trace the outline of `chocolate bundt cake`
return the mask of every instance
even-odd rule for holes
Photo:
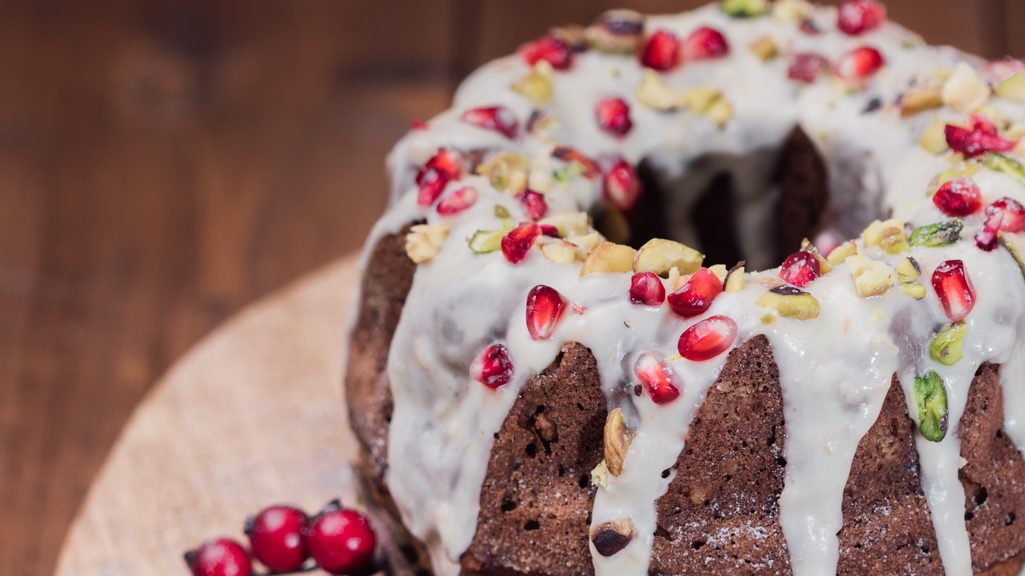
[[[349,352],[345,389],[353,428],[363,448],[365,477],[407,542],[408,562],[436,574],[570,575],[697,574],[1017,574],[1025,560],[1025,222],[1025,62],[988,62],[947,47],[932,47],[891,21],[875,0],[851,0],[834,9],[794,0],[726,0],[691,13],[645,17],[630,11],[608,11],[588,27],[561,27],[473,73],[458,90],[451,109],[411,130],[390,155],[392,204],[367,241],[360,299]]]

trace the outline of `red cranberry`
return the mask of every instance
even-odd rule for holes
[[[645,352],[641,354],[636,361],[634,367],[635,376],[642,382],[649,396],[655,404],[662,405],[672,402],[680,396],[680,390],[673,384],[672,371],[657,355]]]
[[[621,98],[610,98],[601,99],[597,105],[595,110],[596,118],[600,128],[607,133],[619,138],[625,137],[631,130],[633,125],[630,115],[630,108],[626,101]]]
[[[294,507],[279,505],[266,508],[247,522],[245,531],[250,540],[250,546],[254,557],[273,572],[293,572],[299,570],[308,557],[304,535],[308,522],[306,514]]]
[[[657,30],[648,40],[641,53],[641,64],[657,71],[669,71],[680,64],[680,46],[677,37],[671,32],[664,30]]]
[[[185,554],[185,561],[194,576],[250,576],[252,569],[249,557],[246,551],[239,543],[227,538],[217,538],[203,543],[198,549],[190,551]]]
[[[535,221],[544,217],[547,213],[548,207],[543,195],[534,191],[526,190],[518,197],[525,211],[530,219]]]
[[[660,278],[655,274],[651,272],[642,272],[633,274],[631,278],[631,284],[629,292],[630,301],[635,304],[654,306],[659,306],[664,302],[666,294],[664,286]]]
[[[552,152],[552,156],[557,159],[567,163],[577,163],[582,167],[584,171],[583,175],[588,179],[592,179],[601,174],[601,169],[597,162],[575,149],[563,146],[558,146]]]
[[[678,342],[678,352],[684,358],[693,361],[704,361],[715,357],[729,349],[736,339],[738,331],[737,324],[730,318],[723,316],[712,316],[693,325],[683,332]]]
[[[330,503],[313,519],[308,531],[308,544],[310,553],[321,569],[332,574],[343,575],[366,574],[373,568],[376,537],[368,520],[364,515],[354,510],[342,508],[338,501]]]
[[[843,3],[838,10],[837,26],[840,30],[849,35],[859,35],[877,28],[886,21],[886,7],[874,0],[850,0]]]
[[[478,198],[478,193],[476,189],[469,186],[465,186],[452,191],[438,203],[437,210],[439,214],[449,216],[457,214],[469,208],[475,204]]]
[[[525,258],[540,236],[542,232],[540,227],[535,223],[524,223],[519,225],[505,235],[501,241],[501,249],[503,254],[508,261],[513,264],[517,264]]]
[[[971,179],[957,178],[943,184],[933,196],[933,204],[946,215],[958,217],[973,214],[981,208],[981,193],[977,185]]]
[[[640,182],[633,166],[624,159],[618,159],[603,176],[603,184],[604,198],[609,205],[619,210],[628,210],[633,207],[640,195],[641,191]]]
[[[419,189],[417,203],[422,206],[430,206],[438,198],[449,181],[460,177],[462,169],[461,165],[462,161],[461,156],[456,152],[441,148],[436,154],[429,159],[419,171],[416,177],[416,183]]]
[[[723,291],[723,285],[719,278],[707,268],[699,268],[685,284],[668,296],[668,302],[671,309],[680,316],[687,318],[699,315],[708,310],[714,299]]]
[[[795,53],[791,59],[788,69],[788,78],[795,81],[805,83],[814,83],[821,73],[829,69],[829,61],[824,57],[818,54],[817,53]]]
[[[949,124],[945,126],[945,136],[948,146],[956,152],[962,153],[966,158],[972,158],[987,152],[1005,152],[1014,148],[1017,142],[1003,138],[998,133],[997,128],[989,121],[980,115],[972,115],[970,122],[970,128],[965,128],[960,126]]]
[[[558,70],[566,70],[572,65],[573,53],[571,47],[561,40],[551,36],[545,36],[537,40],[524,45],[520,48],[519,53],[526,63],[532,66],[541,60],[545,61]]]
[[[872,76],[885,65],[885,59],[877,49],[869,46],[861,46],[850,51],[841,57],[835,68],[837,76],[845,80],[858,82],[866,80]]]
[[[792,285],[799,287],[804,287],[821,275],[821,267],[818,258],[814,255],[805,251],[799,251],[787,257],[781,267],[779,274],[780,278]]]
[[[686,58],[696,60],[710,59],[723,57],[729,54],[730,48],[725,36],[717,29],[709,27],[701,27],[696,30],[685,40],[684,47],[684,53]]]
[[[537,285],[529,292],[526,303],[526,321],[528,332],[533,340],[546,340],[550,338],[554,331],[565,310],[566,302],[560,293],[553,288],[545,285]]]
[[[496,131],[510,139],[514,139],[518,133],[519,123],[515,115],[509,108],[502,106],[489,106],[476,108],[465,111],[461,117],[463,121],[482,128]]]
[[[947,317],[954,323],[964,319],[971,311],[975,303],[975,296],[973,288],[961,260],[948,260],[939,265],[935,270],[931,279],[933,287],[941,303]]]
[[[478,358],[471,364],[470,373],[473,378],[491,389],[496,389],[508,383],[512,378],[514,367],[509,355],[508,349],[503,344],[493,344],[484,350]]]

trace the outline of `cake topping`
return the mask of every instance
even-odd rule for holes
[[[618,476],[622,473],[628,450],[635,434],[624,422],[621,408],[615,408],[608,413],[604,429],[604,460],[611,476]]]
[[[837,28],[848,35],[859,35],[878,28],[886,19],[886,7],[875,0],[847,0],[839,8],[837,14]]]
[[[603,197],[608,204],[617,210],[628,210],[633,207],[641,193],[640,182],[632,165],[624,159],[620,158],[603,174]]]
[[[745,283],[745,262],[741,261],[728,271],[723,282],[724,286],[723,290],[727,293],[734,293],[743,290]]]
[[[968,128],[952,124],[945,125],[944,132],[947,144],[953,150],[962,154],[967,158],[972,158],[987,152],[1005,152],[1014,148],[1016,142],[999,136],[996,126],[984,118],[978,115],[973,115],[970,119],[970,123]]]
[[[553,67],[545,61],[539,61],[528,73],[513,84],[512,89],[528,98],[531,102],[537,105],[542,105],[548,103],[552,98],[553,94],[552,73]]]
[[[681,335],[678,342],[678,353],[685,359],[698,362],[708,360],[717,356],[728,350],[736,340],[738,332],[738,327],[735,321],[726,316],[716,315],[705,319],[686,329]]]
[[[967,327],[964,321],[954,323],[940,331],[929,343],[929,353],[931,358],[942,364],[950,366],[960,361],[963,357],[963,341],[966,334]]]
[[[504,235],[501,240],[501,249],[503,254],[508,261],[513,264],[518,264],[526,257],[530,250],[541,235],[542,231],[539,225],[528,221],[517,226]]]
[[[681,243],[665,239],[655,238],[645,243],[637,252],[632,268],[636,272],[652,272],[658,275],[665,277],[669,274],[671,269],[675,268],[682,274],[692,274],[699,269],[704,258],[701,253]]]
[[[448,226],[441,224],[421,224],[412,226],[405,240],[405,250],[410,259],[417,264],[422,264],[428,262],[438,255],[449,231]]]
[[[933,197],[933,202],[936,207],[947,216],[967,216],[976,212],[981,208],[981,192],[973,180],[965,178],[957,178],[946,182],[937,190]]]
[[[818,300],[812,295],[792,286],[779,286],[770,290],[761,296],[756,302],[758,306],[775,309],[780,316],[800,320],[809,320],[819,317],[820,307]]]
[[[537,285],[529,292],[526,303],[526,320],[528,332],[533,340],[546,340],[550,338],[563,314],[567,303],[560,293],[553,288],[545,285]]]
[[[665,30],[658,30],[651,35],[641,53],[641,62],[645,67],[662,72],[671,70],[680,64],[680,42],[672,32]]]
[[[798,251],[787,257],[781,267],[779,273],[780,278],[789,283],[795,286],[802,287],[806,286],[821,275],[820,261],[816,256],[806,251]]]
[[[524,45],[519,50],[520,55],[528,65],[533,66],[542,61],[546,62],[556,70],[566,70],[572,65],[573,57],[573,51],[563,40],[550,36],[545,36],[535,41]]]
[[[926,439],[935,442],[940,442],[945,437],[948,425],[948,411],[946,390],[942,379],[936,371],[929,371],[923,376],[916,376],[914,382],[914,391],[918,414],[920,432]]]
[[[481,128],[496,131],[510,139],[514,139],[517,135],[519,127],[519,121],[511,110],[503,106],[488,106],[467,110],[461,117],[463,121]]]
[[[581,270],[581,276],[599,273],[626,273],[631,271],[636,250],[628,246],[611,242],[602,241],[590,253],[585,260]]]
[[[634,537],[634,529],[633,524],[628,518],[602,524],[591,529],[591,541],[598,553],[605,557],[612,557],[627,546]]]
[[[532,220],[540,220],[547,214],[548,206],[542,194],[531,190],[526,190],[517,196],[528,217]]]
[[[416,183],[419,189],[417,201],[420,206],[431,206],[439,196],[449,181],[460,178],[462,170],[462,157],[456,152],[442,148],[423,165],[416,177]]]
[[[952,322],[963,320],[971,311],[975,304],[975,293],[961,260],[947,260],[939,265],[935,270],[932,276],[932,285],[941,303],[945,313]]]
[[[787,71],[788,78],[795,81],[805,83],[814,83],[821,74],[830,68],[830,63],[826,58],[819,54],[808,52],[799,52],[792,55]]]
[[[975,236],[977,246],[984,251],[991,251],[997,247],[999,232],[1007,232],[1016,233],[1025,230],[1025,208],[1017,201],[1008,197],[1004,197],[987,206],[985,213],[986,218],[983,227]]]
[[[938,86],[925,86],[921,87],[914,87],[902,94],[900,101],[901,117],[908,117],[926,110],[937,108],[943,105],[942,94],[942,89]]]
[[[913,246],[935,247],[947,246],[957,242],[960,238],[960,234],[964,225],[962,221],[957,219],[950,220],[924,226],[915,229],[912,233],[909,240]]]
[[[890,219],[885,221],[874,220],[862,233],[862,240],[866,248],[880,248],[885,252],[892,255],[907,251],[910,247],[906,237],[904,223],[896,219]]]
[[[1020,102],[1025,102],[1025,71],[1018,71],[1001,81],[997,87],[996,94],[999,98],[1004,98]]]
[[[982,156],[983,163],[990,169],[1003,173],[1010,177],[1019,183],[1025,186],[1025,168],[1017,161],[1002,154],[994,152],[988,152]]]
[[[778,56],[779,52],[779,47],[775,41],[771,36],[762,36],[749,45],[749,49],[760,59],[764,62],[771,60]]]
[[[459,213],[467,209],[475,204],[478,198],[478,193],[476,189],[470,186],[463,186],[452,191],[446,195],[438,204],[436,209],[439,214],[446,216],[451,216]]]
[[[895,282],[895,272],[886,262],[877,261],[861,255],[852,255],[845,260],[859,296],[865,298],[883,295],[891,289]]]
[[[635,304],[651,306],[660,306],[665,300],[666,292],[661,280],[658,276],[651,272],[640,272],[632,274],[629,292],[630,301]]]
[[[685,318],[697,316],[706,312],[714,300],[723,290],[723,283],[714,273],[707,268],[700,268],[678,289],[668,295],[668,301],[670,308],[677,314]]]
[[[631,131],[633,124],[631,119],[629,106],[626,101],[621,98],[605,98],[599,101],[595,109],[595,113],[596,119],[600,128],[607,133],[615,137],[620,138],[624,137]]]
[[[680,391],[673,382],[673,373],[660,356],[651,352],[645,352],[639,355],[634,365],[634,374],[642,383],[646,392],[654,403],[658,405],[668,404],[679,397]]]
[[[850,51],[840,58],[835,67],[836,75],[842,79],[857,84],[861,83],[875,75],[885,64],[885,60],[882,55],[876,48],[869,46],[861,46]]]
[[[491,344],[474,361],[470,367],[470,374],[473,379],[492,389],[496,389],[508,383],[512,378],[514,367],[507,348],[502,344]]]
[[[759,16],[766,14],[769,8],[769,4],[768,0],[723,0],[720,4],[720,9],[726,14],[732,17],[739,18],[747,18]]]
[[[622,54],[633,54],[637,49],[642,39],[645,17],[641,14],[629,9],[616,9],[607,11],[599,16],[592,25],[587,28],[586,34],[589,45],[599,51]]]
[[[943,104],[958,112],[965,113],[975,112],[989,100],[991,92],[989,85],[983,80],[969,64],[961,62],[955,68],[942,87],[941,97]]]
[[[703,60],[723,57],[729,54],[730,48],[725,36],[717,29],[705,26],[699,28],[690,34],[684,43],[684,56],[691,60]]]

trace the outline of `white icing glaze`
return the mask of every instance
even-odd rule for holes
[[[395,403],[389,435],[389,487],[408,528],[429,545],[436,573],[453,575],[475,532],[480,492],[493,440],[524,383],[551,363],[565,342],[580,342],[595,354],[605,393],[636,431],[623,472],[596,494],[593,525],[626,517],[632,520],[638,537],[610,559],[592,553],[598,575],[646,574],[655,526],[655,502],[673,478],[661,474],[675,464],[692,418],[728,355],[700,363],[672,358],[680,332],[704,317],[722,313],[739,324],[738,345],[757,334],[768,336],[780,370],[786,416],[786,484],[780,500],[781,520],[795,574],[826,574],[836,571],[843,491],[858,442],[877,417],[894,373],[899,376],[912,418],[917,419],[912,378],[932,368],[944,378],[949,402],[949,431],[941,443],[916,437],[922,480],[947,574],[970,574],[971,560],[965,523],[957,427],[975,371],[986,361],[1004,364],[1005,430],[1019,447],[1025,446],[1025,289],[1017,265],[1004,250],[982,253],[970,239],[982,217],[968,217],[962,242],[949,248],[914,248],[910,252],[922,265],[924,283],[941,260],[963,258],[977,293],[977,305],[969,317],[964,360],[949,368],[930,359],[925,349],[935,327],[947,322],[932,288],[921,303],[896,290],[870,300],[857,297],[845,264],[805,288],[821,302],[822,314],[814,321],[779,319],[768,326],[759,319],[768,311],[754,303],[766,288],[756,280],[775,276],[775,270],[749,275],[745,290],[719,296],[705,315],[685,321],[667,309],[631,305],[627,297],[629,274],[580,275],[580,264],[554,264],[534,249],[520,265],[509,265],[500,252],[478,255],[468,249],[465,240],[477,230],[498,228],[493,206],[505,205],[515,221],[527,220],[518,202],[476,175],[462,179],[481,193],[475,207],[451,218],[417,206],[412,178],[417,168],[439,148],[516,150],[546,162],[551,144],[525,134],[515,141],[460,121],[461,111],[477,106],[504,104],[525,124],[533,105],[507,88],[530,70],[517,56],[492,62],[471,75],[458,90],[451,108],[402,140],[390,156],[393,205],[367,243],[418,218],[451,226],[442,251],[429,263],[420,265],[392,343],[387,370]],[[891,106],[870,114],[862,113],[872,98],[891,103],[914,76],[975,59],[948,48],[908,47],[914,35],[892,23],[856,39],[833,32],[834,9],[816,9],[815,20],[827,33],[813,37],[770,17],[733,21],[712,6],[689,13],[648,18],[647,30],[666,28],[683,37],[700,25],[716,26],[727,35],[733,50],[721,61],[686,64],[662,77],[670,86],[722,88],[735,113],[723,130],[694,112],[658,113],[639,104],[633,95],[642,73],[634,58],[591,51],[576,55],[572,70],[553,75],[555,98],[544,110],[562,122],[552,137],[596,158],[619,153],[633,163],[647,157],[678,192],[667,209],[686,238],[689,208],[706,181],[723,169],[732,172],[741,206],[741,245],[753,262],[768,262],[767,232],[775,193],[767,185],[775,148],[796,124],[805,128],[828,162],[838,230],[855,236],[867,222],[887,212],[919,226],[944,218],[924,195],[932,178],[950,166],[949,156],[932,156],[914,144],[933,113],[902,119]],[[745,49],[754,39],[770,35],[785,50],[818,52],[833,60],[854,46],[868,43],[882,50],[888,62],[865,91],[850,93],[826,79],[805,87],[786,80],[786,57],[765,64]],[[621,392],[633,386],[633,359],[647,350],[669,357],[682,397],[667,406]],[[540,282],[553,287],[573,303],[549,341],[532,341],[524,323],[526,292]],[[483,348],[495,341],[505,343],[516,367],[512,381],[493,392],[470,378],[466,367]],[[600,132],[593,118],[593,103],[610,94],[628,100],[635,128],[620,141]],[[601,197],[598,183],[580,179],[546,193],[551,214],[589,208]],[[974,176],[987,203],[1005,195],[1025,200],[1025,190],[1007,176],[984,169]],[[891,257],[863,246],[863,253],[894,265],[907,253]],[[696,159],[720,154],[722,161],[704,163],[705,171],[691,169]],[[1000,102],[1002,112],[1022,119],[1021,108]]]

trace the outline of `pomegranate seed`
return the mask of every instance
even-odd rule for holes
[[[803,18],[800,22],[798,27],[799,31],[807,35],[811,35],[813,36],[820,35],[822,32],[818,25],[817,25],[813,19],[809,18]]]
[[[470,186],[466,186],[454,190],[439,202],[437,209],[439,214],[448,216],[457,214],[469,208],[475,204],[478,198],[478,193],[476,189]]]
[[[618,210],[629,210],[636,202],[641,192],[639,180],[633,166],[624,159],[620,159],[604,174],[603,181],[604,197],[607,203]]]
[[[948,260],[939,265],[935,270],[932,276],[932,284],[947,317],[953,322],[961,321],[970,313],[975,303],[975,294],[961,260]]]
[[[411,129],[415,131],[422,131],[428,129],[428,124],[422,120],[415,117],[411,122]]]
[[[299,509],[289,506],[278,505],[266,508],[246,523],[245,532],[249,538],[253,556],[273,572],[294,572],[299,570],[308,557],[305,538],[308,521],[307,515]]]
[[[458,153],[442,148],[423,165],[416,177],[416,183],[419,189],[417,203],[422,206],[429,206],[433,204],[450,180],[459,178],[462,170],[461,166],[462,158]]]
[[[639,304],[651,306],[660,306],[665,300],[666,295],[664,286],[660,278],[655,274],[651,272],[643,272],[633,274],[629,293],[630,301],[635,304]]]
[[[583,167],[585,178],[592,179],[601,174],[601,169],[597,162],[575,149],[563,146],[558,146],[552,152],[552,156],[564,162],[575,162],[579,164]]]
[[[529,292],[526,303],[526,322],[528,331],[533,340],[546,340],[550,338],[565,309],[566,301],[558,291],[546,285],[537,285]]]
[[[984,251],[988,252],[993,250],[997,247],[999,238],[998,234],[1003,218],[1003,213],[995,213],[992,217],[988,217],[984,224],[983,228],[976,233],[974,237],[977,247]]]
[[[602,130],[616,137],[622,138],[628,134],[632,129],[633,125],[630,115],[630,108],[626,101],[621,98],[604,98],[598,102],[595,112],[597,121]]]
[[[470,371],[471,377],[493,390],[507,384],[512,378],[514,367],[509,355],[508,349],[503,344],[492,344],[485,349],[477,359],[471,364]]]
[[[544,217],[547,213],[548,207],[543,195],[535,191],[527,190],[518,196],[518,197],[528,216],[532,220],[538,220]]]
[[[947,216],[966,216],[974,213],[981,208],[981,193],[977,185],[972,180],[964,178],[956,178],[945,183],[937,190],[933,197],[933,204]]]
[[[886,20],[886,7],[875,0],[849,0],[841,5],[838,10],[837,27],[843,32],[849,35],[859,35],[877,28]]]
[[[560,234],[558,229],[555,225],[549,224],[540,224],[541,232],[544,236],[549,237],[559,238]]]
[[[1015,147],[1017,141],[1005,139],[999,135],[996,127],[990,121],[978,115],[972,115],[970,122],[970,128],[949,124],[945,125],[945,136],[948,146],[956,152],[960,152],[967,158],[972,158],[987,152],[1005,152]]]
[[[1016,233],[1025,231],[1025,207],[1017,201],[1009,197],[1004,197],[994,202],[986,208],[987,218],[991,213],[995,214],[999,212],[1002,216],[1002,221],[998,230],[1007,232]]]
[[[885,63],[885,59],[877,49],[869,46],[861,46],[850,51],[841,57],[835,68],[837,76],[845,80],[858,82],[866,80],[875,74]]]
[[[723,290],[723,284],[716,275],[707,268],[699,268],[685,284],[668,296],[668,301],[671,309],[680,316],[687,318],[699,315],[708,310],[714,300]]]
[[[810,283],[821,275],[821,267],[818,258],[814,255],[805,251],[799,251],[787,257],[781,267],[779,274],[780,278],[788,283],[798,287],[805,287]]]
[[[510,139],[514,139],[518,133],[519,123],[514,113],[505,106],[490,106],[471,109],[463,113],[461,120],[481,128],[497,131]]]
[[[679,41],[673,33],[665,30],[657,30],[648,40],[641,54],[641,64],[647,67],[659,71],[668,71],[679,65],[680,59]]]
[[[193,576],[250,576],[252,569],[250,560],[246,550],[238,543],[228,538],[219,538],[204,542],[198,549],[185,553],[185,561]]]
[[[719,30],[709,27],[701,27],[696,30],[685,40],[684,47],[685,58],[697,60],[719,58],[725,56],[729,53],[730,49],[729,45],[725,37]]]
[[[634,373],[643,384],[649,396],[655,404],[662,405],[672,402],[679,397],[681,391],[672,383],[672,371],[656,354],[646,352],[641,354],[637,359],[634,366]]]
[[[829,69],[829,61],[824,57],[818,54],[812,53],[795,53],[791,59],[788,69],[788,78],[795,81],[805,83],[814,83],[821,73]]]
[[[693,361],[704,361],[719,355],[731,347],[736,339],[738,331],[737,324],[730,318],[723,316],[712,316],[693,325],[683,332],[678,342],[678,352],[684,358]]]
[[[560,70],[568,69],[572,65],[573,53],[571,47],[561,40],[551,36],[545,36],[537,40],[526,44],[519,49],[519,53],[526,63],[532,66],[541,61],[547,62],[554,68]]]
[[[510,263],[516,264],[522,261],[527,255],[530,250],[541,234],[541,227],[535,223],[524,223],[519,225],[507,233],[501,240],[501,249],[503,254]]]
[[[319,568],[332,574],[360,574],[369,572],[373,565],[376,537],[366,517],[362,514],[354,510],[342,508],[338,501],[330,503],[314,519],[308,531],[308,541],[309,549]]]

